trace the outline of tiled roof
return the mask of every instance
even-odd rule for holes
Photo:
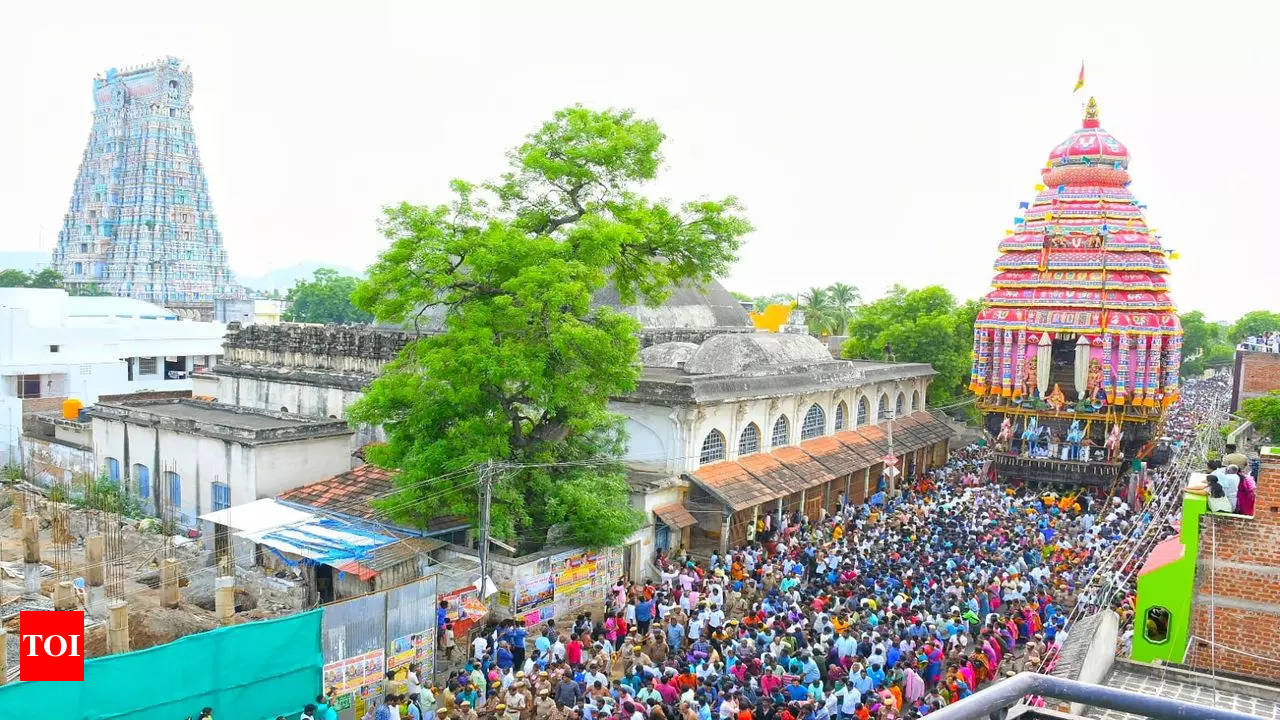
[[[843,444],[834,436],[827,435],[803,441],[799,447],[828,469],[837,477],[843,476],[867,467],[860,454]]]
[[[664,524],[673,529],[679,530],[696,524],[696,520],[680,502],[654,508],[653,512]]]
[[[838,476],[800,447],[789,446],[774,449],[772,453],[774,457],[780,460],[790,471],[804,480],[806,488],[816,487],[834,479]]]
[[[847,430],[807,440],[796,446],[787,446],[701,467],[689,475],[690,479],[733,510],[737,511],[810,488],[881,463],[888,450],[887,434],[882,426],[869,425],[853,430]],[[910,452],[948,438],[952,432],[947,425],[925,410],[898,418],[894,426],[894,453]]]
[[[780,459],[772,453],[759,453],[740,458],[739,463],[758,480],[767,487],[778,491],[774,497],[779,497],[802,491],[808,487],[805,479],[791,471]]]
[[[692,480],[735,511],[754,506],[778,497],[782,494],[764,485],[736,461],[725,461],[701,467],[692,475]]]
[[[878,453],[875,446],[865,437],[853,431],[841,431],[832,436],[836,439],[850,451],[858,456],[861,460],[859,469],[870,467],[881,460],[883,453]]]
[[[385,521],[386,517],[375,511],[370,500],[385,498],[392,494],[395,471],[368,464],[364,464],[348,471],[317,482],[287,491],[277,496],[279,500],[344,515],[348,517],[374,521]],[[456,529],[468,524],[466,518],[453,515],[440,515],[430,519],[425,528],[427,534]]]
[[[348,516],[372,520],[379,516],[369,504],[370,499],[386,497],[392,490],[392,480],[396,472],[369,464],[365,464],[348,471],[320,481],[284,492],[277,497],[281,500],[342,513]]]

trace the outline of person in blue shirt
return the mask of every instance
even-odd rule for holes
[[[787,687],[787,695],[790,700],[794,702],[801,702],[807,699],[809,695],[808,689],[800,683],[799,678],[793,678],[791,682]]]
[[[523,667],[525,661],[527,640],[527,631],[523,626],[517,625],[510,631],[508,641],[510,645],[513,657],[514,664],[518,669]]]
[[[511,669],[514,664],[514,658],[506,642],[499,644],[495,654],[495,662],[497,666],[505,672]]]
[[[685,634],[685,629],[683,625],[673,622],[667,624],[666,629],[668,647],[672,653],[678,653],[683,645]]]
[[[652,600],[642,600],[635,605],[635,617],[639,634],[643,636],[648,634],[651,623],[653,619],[653,612],[654,604]]]

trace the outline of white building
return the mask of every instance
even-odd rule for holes
[[[836,507],[842,495],[856,504],[873,494],[884,470],[883,459],[890,453],[889,426],[895,428],[891,451],[902,458],[898,470],[910,477],[944,459],[950,429],[926,410],[927,388],[936,373],[928,364],[837,360],[822,342],[805,334],[732,332],[712,336],[699,343],[665,341],[641,351],[643,370],[635,392],[610,402],[611,410],[625,416],[628,442],[625,460],[631,471],[632,502],[651,522],[630,539],[624,552],[624,567],[633,578],[643,577],[646,564],[656,550],[688,546],[697,554],[740,544],[750,536],[750,527],[763,514],[802,512],[812,517]]]
[[[61,289],[0,288],[0,423],[4,424],[4,450],[16,447],[24,413],[57,411],[65,398],[75,398],[88,407],[102,396],[147,391],[191,390],[190,372],[213,364],[220,353],[225,328],[222,324],[180,320],[176,313],[153,304],[130,298],[69,296]]]
[[[180,524],[191,526],[200,514],[270,497],[350,469],[349,436],[353,433],[344,421],[257,410],[187,399],[163,399],[100,403],[88,411],[92,424],[92,448],[96,469],[141,498],[144,508],[154,514],[171,514]]]

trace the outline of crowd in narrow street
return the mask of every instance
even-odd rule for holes
[[[922,717],[1015,672],[1047,670],[1073,620],[1106,607],[1119,611],[1125,624],[1132,623],[1132,570],[1143,559],[1125,551],[1140,538],[1161,538],[1172,532],[1154,499],[1180,493],[1178,462],[1154,470],[1136,502],[1095,489],[1072,489],[1057,493],[988,483],[979,476],[990,451],[983,445],[954,449],[945,465],[912,480],[900,493],[878,492],[868,504],[847,505],[828,517],[776,516],[759,522],[748,545],[700,562],[686,555],[660,557],[648,580],[618,583],[607,593],[605,617],[581,615],[570,625],[552,623],[530,630],[506,620],[468,646],[469,664],[436,687],[417,678],[368,710],[372,720],[400,717],[583,720],[857,720]],[[1203,426],[1226,387],[1217,379],[1190,382],[1163,429],[1177,458]]]

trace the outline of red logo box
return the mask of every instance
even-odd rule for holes
[[[20,681],[84,681],[84,613],[80,611],[21,611],[19,621],[19,653]]]

